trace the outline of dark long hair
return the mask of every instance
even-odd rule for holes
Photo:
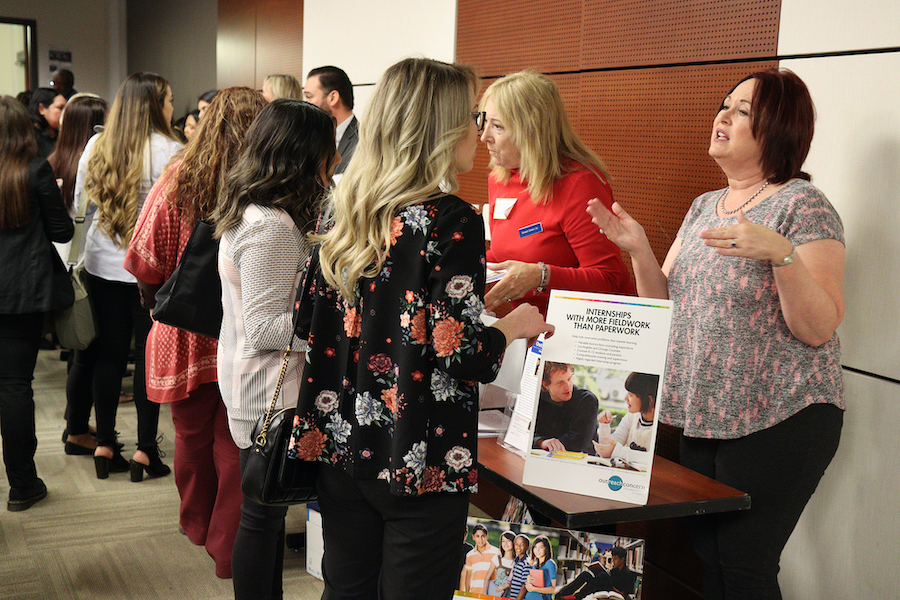
[[[45,109],[50,107],[56,97],[62,95],[59,91],[49,87],[39,87],[32,94],[28,109],[30,117],[35,129],[44,132],[49,128],[49,124],[39,110],[42,105]]]
[[[18,100],[10,96],[0,96],[0,229],[8,229],[22,226],[27,223],[30,217],[28,194],[29,163],[37,154],[37,146],[28,112]]]
[[[298,100],[283,98],[266,105],[247,132],[244,152],[228,174],[214,217],[216,224],[216,237],[239,224],[246,208],[250,204],[282,209],[288,213],[301,231],[308,232],[312,230],[319,202],[330,182],[322,180],[322,174],[327,172],[336,155],[334,119],[317,106]]]
[[[62,180],[61,193],[67,208],[71,210],[73,206],[77,166],[87,141],[95,134],[95,127],[104,125],[108,108],[107,102],[101,98],[90,95],[76,95],[69,100],[65,108],[57,142],[54,150],[47,158],[57,178]]]

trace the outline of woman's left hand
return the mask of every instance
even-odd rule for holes
[[[715,248],[718,253],[725,256],[734,256],[780,263],[794,250],[791,242],[770,228],[751,222],[741,210],[737,216],[737,224],[719,228],[714,228],[703,231],[699,236],[705,240],[706,245]]]
[[[510,260],[498,263],[488,263],[488,268],[498,271],[506,270],[505,275],[485,294],[485,307],[487,311],[492,311],[503,303],[521,298],[540,285],[542,268],[537,264]]]

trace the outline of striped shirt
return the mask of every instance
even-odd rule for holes
[[[219,269],[223,286],[223,322],[218,349],[218,378],[221,394],[227,410],[232,437],[239,448],[248,448],[251,444],[252,429],[271,403],[281,366],[283,352],[293,339],[292,353],[284,381],[278,407],[293,406],[297,401],[306,345],[293,336],[293,305],[297,287],[309,253],[309,245],[288,214],[282,211],[251,205],[245,211],[242,222],[226,232],[220,240]]]
[[[516,598],[520,590],[526,581],[531,567],[526,557],[516,557],[514,566],[509,579],[510,583],[509,593],[506,595],[511,598]]]

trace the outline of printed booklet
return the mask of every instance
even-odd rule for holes
[[[466,533],[462,543],[460,585],[453,598],[476,598],[480,599],[517,598],[523,586],[540,589],[546,597],[565,598],[569,600],[600,599],[633,600],[640,597],[645,547],[644,540],[469,517]]]
[[[526,356],[520,389],[502,445],[525,456],[524,484],[638,504],[647,503],[671,320],[672,302],[665,300],[553,290],[550,297],[546,320],[557,328],[554,335],[533,345]]]

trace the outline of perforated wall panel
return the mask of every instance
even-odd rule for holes
[[[776,50],[780,0],[657,0],[645,2],[630,0],[613,0],[601,2],[584,1],[582,24],[583,28],[582,69],[750,58],[772,56]]]
[[[219,88],[234,86],[247,86],[261,88],[265,77],[271,74],[292,74],[302,81],[303,0],[218,0],[217,69],[217,83]]]
[[[632,70],[587,74],[582,79],[580,135],[585,142],[602,156],[614,178],[613,185],[615,198],[644,226],[658,260],[662,262],[693,199],[702,192],[725,186],[725,179],[715,162],[707,154],[712,123],[719,104],[734,84],[747,74],[774,63],[752,63],[675,68]]]
[[[582,0],[557,0],[550,2],[543,0],[502,0],[491,2],[480,0],[459,0],[457,12],[457,40],[456,53],[457,61],[477,66],[482,76],[499,76],[526,68],[532,68],[541,72],[575,71],[579,68],[580,60]]]
[[[257,34],[255,86],[261,89],[265,77],[272,74],[288,74],[297,77],[302,86],[305,80],[305,75],[302,70],[303,28],[303,2],[295,0],[268,0],[258,2],[256,18]]]

